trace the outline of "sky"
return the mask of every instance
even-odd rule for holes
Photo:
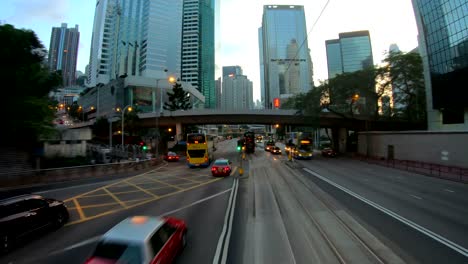
[[[320,80],[327,80],[327,68],[325,48],[325,40],[338,38],[338,33],[361,30],[369,30],[374,58],[374,64],[379,64],[383,59],[391,43],[396,43],[402,51],[409,51],[417,47],[417,29],[412,5],[410,0],[330,0],[319,20],[318,17],[328,0],[216,0],[220,3],[219,28],[215,31],[219,33],[216,45],[216,79],[220,76],[222,66],[240,65],[244,73],[253,83],[255,100],[260,98],[260,76],[258,36],[258,29],[261,25],[263,9],[263,5],[304,5],[308,35],[308,43],[313,63],[315,84],[318,85]],[[0,0],[0,22],[11,24],[18,28],[34,30],[47,49],[49,48],[51,31],[52,27],[58,27],[63,23],[67,23],[69,28],[79,24],[80,36],[77,69],[83,72],[89,61],[90,50],[95,4],[96,0]]]

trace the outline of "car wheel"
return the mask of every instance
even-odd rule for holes
[[[11,241],[10,236],[5,234],[0,236],[1,245],[1,252],[6,252],[10,249],[11,245]]]
[[[63,212],[58,212],[60,213],[57,213],[55,220],[55,227],[58,228],[64,225],[64,224],[66,220],[66,218]]]
[[[186,248],[185,247],[187,243],[186,238],[186,233],[188,232],[184,232],[182,239],[182,248]]]

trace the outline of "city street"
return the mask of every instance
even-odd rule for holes
[[[72,217],[65,227],[33,240],[0,259],[0,263],[83,263],[92,251],[99,236],[126,217],[136,215],[169,215],[185,220],[189,229],[187,246],[179,257],[176,263],[413,263],[466,263],[468,221],[468,211],[465,206],[468,187],[463,184],[437,179],[344,158],[323,158],[318,154],[311,160],[290,162],[285,154],[275,155],[264,151],[262,144],[258,144],[255,153],[247,155],[241,164],[241,155],[236,150],[237,139],[218,142],[215,158],[227,158],[233,161],[234,176],[226,178],[212,178],[208,168],[198,169],[188,169],[184,160],[165,164],[150,172],[130,177],[100,182],[82,183],[78,185],[38,191],[45,196],[65,200]],[[243,175],[237,174],[241,167],[245,171]]]

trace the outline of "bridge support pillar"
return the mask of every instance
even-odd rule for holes
[[[182,127],[182,123],[178,122],[177,124],[176,122],[176,140],[179,141],[183,140],[184,136],[182,133],[183,133]]]
[[[338,131],[338,150],[340,153],[344,153],[348,150],[346,148],[347,144],[347,140],[348,136],[347,133],[347,129],[345,128],[339,128]]]

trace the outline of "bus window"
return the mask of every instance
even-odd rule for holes
[[[196,144],[205,143],[205,136],[201,134],[191,134],[187,135],[187,143],[192,144]]]

